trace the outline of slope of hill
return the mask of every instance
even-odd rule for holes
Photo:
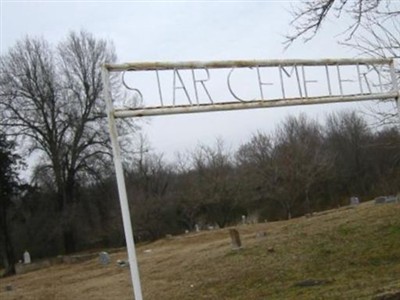
[[[188,234],[138,246],[137,251],[144,295],[144,299],[327,299],[400,299],[392,295],[400,290],[400,204],[384,204],[378,205],[368,202],[354,208],[346,207],[317,214],[310,218],[300,218],[287,221],[238,226],[244,248],[238,251],[231,250],[229,234],[227,229]],[[126,259],[126,253],[121,251],[111,254],[112,263],[106,266],[100,265],[97,259],[77,264],[64,264],[21,275],[0,279],[0,299],[133,299],[128,268],[121,268],[115,265],[116,259]]]

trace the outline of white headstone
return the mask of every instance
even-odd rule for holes
[[[196,232],[200,232],[200,226],[197,224],[195,224],[195,230]]]
[[[24,263],[25,264],[30,264],[31,262],[31,258],[29,252],[26,250],[23,255]]]
[[[359,198],[357,197],[351,197],[350,200],[350,204],[353,205],[358,205],[359,203]]]

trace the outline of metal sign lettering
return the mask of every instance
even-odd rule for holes
[[[228,110],[308,104],[387,99],[399,97],[393,59],[342,59],[332,60],[326,59],[313,61],[309,60],[234,61],[216,62],[149,63],[133,63],[105,66],[109,72],[120,72],[124,86],[145,106],[141,107],[130,107],[124,102],[119,106],[116,102],[115,117],[145,116],[167,114],[203,112],[219,110]]]

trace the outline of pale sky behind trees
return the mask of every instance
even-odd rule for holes
[[[357,51],[337,44],[337,40],[348,25],[344,18],[328,20],[315,38],[305,44],[300,41],[295,42],[288,50],[284,50],[284,35],[290,31],[291,6],[299,5],[301,1],[57,1],[23,1],[1,0],[1,52],[4,53],[18,41],[26,36],[43,38],[55,45],[71,31],[85,30],[100,38],[106,38],[114,43],[119,62],[149,61],[164,61],[256,59],[318,58],[351,58],[357,56]],[[213,144],[218,137],[226,141],[228,146],[234,149],[241,143],[248,141],[251,135],[257,131],[269,132],[288,115],[297,115],[303,112],[322,121],[329,112],[350,109],[362,110],[366,103],[339,104],[290,107],[241,111],[155,117],[143,125],[143,133],[148,139],[152,150],[165,154],[167,158],[174,159],[174,153],[193,149],[199,144]]]

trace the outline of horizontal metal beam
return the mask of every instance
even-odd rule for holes
[[[321,59],[317,60],[299,59],[271,60],[239,60],[217,61],[210,61],[206,62],[198,61],[174,62],[137,62],[118,64],[105,64],[105,67],[111,72],[116,72],[132,70],[139,71],[164,70],[179,69],[179,70],[186,69],[198,69],[205,68],[209,69],[228,68],[236,68],[255,67],[257,66],[262,67],[295,66],[293,65],[308,66],[335,65],[346,65],[365,64],[369,65],[378,64],[390,64],[393,60],[392,58],[372,59],[368,58],[360,59],[346,58],[344,59]]]
[[[376,94],[336,96],[320,97],[299,98],[272,100],[258,100],[242,102],[231,102],[208,104],[191,105],[171,106],[155,107],[131,109],[114,109],[114,117],[119,118],[138,117],[164,115],[182,114],[208,112],[250,109],[265,108],[302,105],[321,104],[325,104],[339,102],[351,102],[371,100],[394,99],[399,96],[397,92],[392,92],[388,93]]]

